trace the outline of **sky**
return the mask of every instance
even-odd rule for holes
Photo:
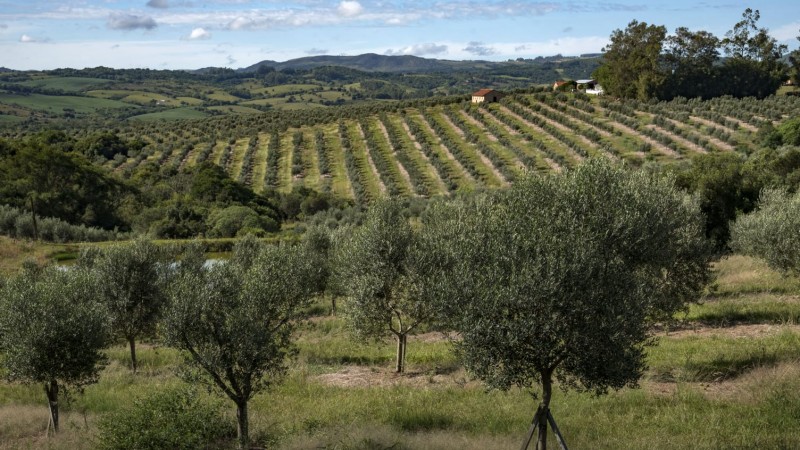
[[[748,6],[761,12],[760,26],[768,28],[772,36],[792,49],[797,48],[800,25],[800,0],[765,0],[746,2],[734,0],[655,0],[578,1],[468,0],[304,0],[293,2],[277,0],[38,0],[16,1],[0,0],[0,67],[22,70],[96,67],[170,69],[196,69],[209,66],[240,68],[265,60],[282,61],[312,55],[354,55],[372,53],[458,60],[502,60],[562,54],[568,56],[600,52],[614,29],[624,29],[632,19],[665,26],[671,31],[678,27],[709,31],[720,37],[733,27]]]

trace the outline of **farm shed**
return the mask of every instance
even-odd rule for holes
[[[473,93],[471,103],[493,102],[498,102],[504,95],[503,93],[490,89],[482,89]]]

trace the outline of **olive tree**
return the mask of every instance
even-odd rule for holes
[[[39,268],[28,264],[21,274],[0,285],[0,364],[4,367],[7,378],[13,381],[43,385],[48,402],[50,415],[48,430],[51,424],[56,433],[59,428],[59,391],[68,388],[79,388],[97,381],[98,375],[106,361],[102,351],[107,342],[109,325],[107,311],[94,297],[97,283],[88,272],[80,270],[65,271],[54,267]]]
[[[765,260],[769,266],[780,271],[798,274],[800,270],[800,192],[791,195],[784,191],[772,189],[763,191],[756,211],[741,217],[732,225],[732,246],[736,251]]]
[[[466,202],[434,204],[423,218],[421,243],[436,270],[424,281],[426,295],[452,323],[462,339],[454,343],[468,370],[493,388],[539,387],[541,402],[524,447],[539,429],[537,448],[546,449],[547,423],[555,424],[549,411],[554,380],[564,387],[604,394],[607,390],[636,385],[645,367],[645,347],[650,341],[649,319],[671,315],[697,296],[708,280],[710,251],[703,232],[703,222],[697,203],[675,188],[672,180],[614,167],[609,162],[592,160],[569,172],[545,176],[529,176],[517,181],[510,189]]]
[[[97,295],[110,311],[113,332],[124,338],[129,345],[131,360],[131,368],[135,374],[137,367],[135,340],[144,334],[153,331],[165,304],[166,298],[165,290],[168,256],[166,252],[150,241],[140,238],[129,244],[117,245],[102,250],[94,249],[83,253],[78,264],[92,269],[102,282],[98,285]]]
[[[415,288],[417,274],[426,271],[416,263],[425,262],[415,251],[416,233],[403,213],[402,205],[397,200],[383,200],[372,205],[368,211],[363,225],[347,235],[340,235],[340,241],[336,243],[333,265],[335,269],[336,284],[347,297],[346,314],[352,329],[358,337],[365,339],[394,336],[397,342],[396,372],[403,372],[408,334],[433,317],[435,309]]]
[[[303,246],[266,246],[257,242],[253,237],[238,243],[230,260],[199,269],[195,265],[189,270],[179,270],[169,293],[171,303],[165,318],[165,334],[169,344],[187,353],[189,363],[199,369],[200,380],[218,389],[236,404],[239,442],[242,449],[248,448],[248,402],[255,394],[264,390],[279,379],[286,371],[286,359],[292,349],[292,333],[301,309],[312,299],[319,271],[312,263]]]

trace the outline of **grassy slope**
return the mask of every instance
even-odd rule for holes
[[[795,428],[800,400],[800,329],[791,323],[776,324],[753,312],[770,296],[795,317],[800,316],[799,280],[783,278],[752,259],[734,256],[717,264],[719,294],[689,311],[688,328],[660,335],[658,346],[648,349],[650,367],[639,389],[626,389],[601,397],[556,390],[552,411],[571,448],[614,449],[649,449],[798,448],[800,440]],[[310,311],[314,320],[302,326],[298,334],[299,354],[285,382],[268,393],[258,395],[251,403],[251,435],[269,448],[346,448],[463,449],[512,448],[520,443],[536,403],[525,391],[489,392],[460,369],[446,342],[433,332],[411,339],[408,351],[409,372],[401,377],[391,373],[393,343],[366,344],[350,341],[343,319],[326,316],[327,302],[318,302]],[[107,350],[111,361],[96,385],[91,386],[63,412],[64,432],[52,440],[43,439],[47,413],[40,387],[0,384],[0,448],[89,448],[99,415],[126,405],[144,392],[154,392],[181,383],[173,374],[180,357],[172,350],[151,345],[140,345],[140,373],[134,377],[127,369],[127,350],[121,345]],[[713,303],[730,304],[730,327],[706,327],[695,318]]]

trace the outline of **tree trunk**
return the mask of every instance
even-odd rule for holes
[[[34,240],[38,242],[38,228],[36,216],[34,197],[30,197],[30,202],[32,218],[33,231],[34,235]]]
[[[337,296],[333,295],[331,297],[331,314],[332,316],[336,316],[336,297]]]
[[[237,433],[240,450],[247,450],[249,447],[248,413],[248,405],[247,401],[237,401],[237,416],[238,426]]]
[[[542,413],[539,418],[539,431],[536,450],[547,450],[547,419],[549,411],[549,404],[551,399],[552,389],[552,372],[548,371],[541,374],[543,391],[542,398]]]
[[[405,368],[404,363],[406,350],[407,340],[407,334],[397,334],[397,344],[396,367],[396,373],[403,373]]]
[[[128,337],[129,347],[130,347],[131,361],[131,367],[134,374],[137,372],[137,361],[136,357],[135,338],[133,337]]]
[[[50,415],[50,422],[53,426],[54,433],[57,433],[59,428],[58,392],[59,390],[57,380],[53,379],[47,384],[45,384],[45,390],[48,400]],[[48,428],[49,430],[49,423]]]

